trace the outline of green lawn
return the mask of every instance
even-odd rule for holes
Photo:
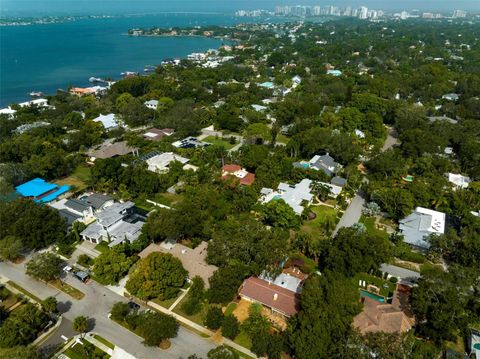
[[[172,311],[198,324],[202,326],[204,325],[204,319],[206,315],[208,309],[208,305],[204,303],[203,302],[201,310],[197,313],[193,315],[188,315],[181,310],[181,308],[184,302],[189,299],[189,294],[187,294],[175,307]]]
[[[61,185],[68,185],[72,186],[74,191],[81,191],[88,187],[88,183],[90,179],[91,175],[91,169],[84,165],[79,165],[71,175],[65,178],[55,181],[56,184]]]
[[[167,309],[174,303],[183,292],[181,290],[178,295],[176,297],[162,301],[157,298],[152,300],[154,303],[158,304]],[[178,306],[180,304],[179,302]]]
[[[40,298],[29,292],[19,285],[12,281],[8,281],[7,284],[16,289],[22,293],[26,296],[31,298],[39,303],[43,302],[42,301]]]
[[[375,226],[375,217],[367,217],[362,215],[360,222],[364,224],[366,228],[368,233],[374,235],[378,235],[384,238],[389,239],[389,235],[386,231],[378,229]]]
[[[393,293],[397,285],[387,280],[365,273],[358,273],[352,280],[353,284],[358,287],[359,280],[364,280],[368,286],[368,284],[372,284],[376,286],[380,289],[380,295],[386,297],[387,297]],[[388,288],[384,288],[384,284],[386,284]],[[367,288],[362,288],[365,289]]]
[[[277,136],[276,142],[279,143],[279,142],[282,143],[287,144],[289,142],[290,138],[281,133],[280,132]]]
[[[238,142],[237,140],[235,144],[231,144],[229,141],[229,138],[225,138],[225,139],[218,137],[213,136],[209,136],[203,139],[204,142],[212,143],[210,144],[221,146],[227,149],[228,150],[232,148],[238,144]]]
[[[94,338],[111,349],[114,349],[115,347],[115,345],[104,338],[98,335],[94,335]]]
[[[229,304],[228,305],[225,310],[224,315],[227,316],[233,313],[234,309],[235,310],[237,306],[237,304],[233,302]]]
[[[84,293],[70,285],[58,279],[51,282],[50,283],[51,285],[67,294],[73,298],[78,300],[82,299],[85,295]]]
[[[98,252],[104,253],[110,250],[109,246],[108,248],[108,243],[105,241],[103,241],[101,242],[95,246],[95,250],[100,251]]]
[[[106,359],[110,358],[110,355],[104,352],[86,340],[82,340],[83,345],[77,343],[73,346],[70,347],[63,353],[71,359],[87,359],[94,358],[101,359]]]
[[[305,220],[301,228],[302,232],[315,235],[321,232],[325,229],[333,230],[336,224],[339,220],[337,211],[333,208],[326,206],[311,206],[310,209],[318,216],[312,220]],[[326,228],[325,226],[327,222],[331,223],[331,228]]]
[[[242,330],[241,330],[239,335],[235,338],[234,342],[248,349],[251,349],[252,346],[252,342],[248,335]]]

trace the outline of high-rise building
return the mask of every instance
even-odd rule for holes
[[[409,13],[406,11],[402,11],[400,14],[400,18],[403,20],[407,19],[409,17]]]
[[[351,6],[347,6],[345,9],[344,14],[344,16],[352,16],[352,10]]]
[[[361,7],[360,8],[358,12],[358,17],[361,19],[367,19],[368,17],[368,8],[363,6]]]
[[[463,10],[454,10],[453,15],[452,17],[455,18],[465,18],[467,16],[467,12]]]

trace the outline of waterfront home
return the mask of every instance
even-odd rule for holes
[[[45,108],[50,107],[48,104],[48,100],[43,98],[38,98],[40,99],[35,99],[30,101],[24,102],[17,104],[21,107],[32,107]]]
[[[249,186],[253,184],[255,180],[255,174],[249,172],[245,170],[245,169],[238,165],[231,164],[227,164],[222,167],[222,179],[234,178],[238,180],[241,185]]]
[[[6,115],[9,119],[13,119],[15,114],[17,111],[13,109],[9,106],[9,107],[1,109],[0,110],[0,115]]]
[[[109,131],[120,127],[118,118],[117,118],[115,114],[111,113],[107,115],[104,115],[101,114],[93,120],[94,122],[101,123],[105,130]]]
[[[427,237],[431,235],[440,235],[445,233],[446,221],[446,217],[445,213],[440,212],[421,207],[417,207],[414,212],[405,218],[399,221],[399,228],[400,232],[404,237],[404,242],[420,249],[426,250],[430,248],[430,244],[427,240]]]
[[[144,105],[148,108],[153,110],[157,110],[158,108],[159,101],[157,100],[150,100],[145,102],[144,101]]]
[[[83,231],[80,234],[83,239],[95,243],[100,243],[107,240],[109,248],[116,245],[127,241],[131,243],[137,239],[141,233],[141,229],[145,222],[145,218],[139,215],[135,211],[135,206],[133,202],[128,201],[123,203],[117,202],[101,211],[94,214],[96,221],[91,224]]]
[[[297,215],[301,215],[305,209],[304,204],[311,205],[313,198],[313,196],[310,192],[312,181],[308,179],[304,179],[296,185],[291,185],[281,182],[278,186],[277,192],[269,188],[262,188],[260,200],[261,203],[267,203],[273,200],[284,200],[294,211]]]
[[[90,88],[84,88],[76,87],[72,87],[69,91],[70,93],[79,97],[95,94],[95,90]]]
[[[170,164],[174,162],[178,162],[184,165],[188,163],[189,159],[183,157],[172,152],[165,152],[167,153],[162,153],[146,159],[146,162],[148,166],[148,170],[153,172],[160,173],[168,173]]]
[[[54,200],[69,191],[70,187],[71,186],[65,185],[60,186],[56,184],[47,182],[43,179],[39,178],[36,178],[16,187],[15,188],[16,192],[23,197],[29,198],[38,203],[46,203]]]

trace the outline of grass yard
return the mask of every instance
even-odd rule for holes
[[[83,165],[79,165],[71,175],[65,178],[55,181],[56,184],[61,185],[68,185],[72,186],[74,191],[81,191],[88,187],[88,183],[91,175],[91,171],[89,167]]]
[[[380,290],[379,294],[382,296],[387,297],[393,293],[397,285],[387,280],[365,273],[359,273],[352,279],[352,283],[358,287],[359,280],[364,280],[368,287],[368,284],[372,284],[379,288]],[[386,284],[386,288],[384,288],[384,284]],[[365,289],[367,288],[362,288]]]
[[[384,238],[389,239],[389,234],[385,231],[376,228],[375,223],[375,217],[367,217],[362,215],[360,222],[364,224],[366,228],[368,233],[374,235],[378,235]]]
[[[183,292],[181,290],[178,295],[176,297],[162,301],[157,298],[152,300],[155,303],[167,309],[171,308],[170,307],[178,298]],[[179,302],[178,306],[180,304]]]
[[[23,288],[14,282],[12,281],[8,281],[7,284],[24,294],[26,296],[30,298],[39,303],[43,302],[42,301],[41,299]]]
[[[83,345],[77,343],[77,344],[71,346],[63,353],[71,359],[87,359],[94,358],[101,359],[106,359],[110,358],[110,355],[104,352],[86,340],[82,340]]]
[[[98,335],[94,335],[94,338],[111,349],[114,349],[115,347],[115,345],[104,338]]]
[[[276,142],[278,143],[282,143],[287,144],[289,142],[290,138],[281,133],[280,132],[277,136]]]
[[[231,302],[233,303],[229,303],[225,310],[224,315],[227,316],[233,313],[233,312],[237,307],[237,303]]]
[[[224,139],[224,138],[217,137],[213,136],[209,136],[203,139],[204,142],[212,143],[210,144],[221,146],[228,150],[232,148],[238,144],[238,142],[237,140],[235,144],[231,144],[228,137]]]
[[[248,335],[242,330],[241,330],[239,334],[235,339],[234,342],[248,349],[251,349],[252,345],[252,342]]]
[[[49,283],[51,284],[51,285],[67,294],[73,298],[78,300],[82,299],[85,295],[84,293],[70,285],[60,280],[55,280]]]
[[[156,208],[153,204],[149,203],[144,199],[139,199],[141,198],[134,200],[135,206],[147,212],[149,212],[154,209]]]
[[[108,243],[105,241],[103,241],[101,242],[95,246],[95,250],[100,251],[98,252],[104,253],[110,250],[109,246],[108,248]]]
[[[200,311],[197,313],[193,315],[188,315],[181,310],[181,308],[184,302],[188,300],[189,296],[189,294],[187,294],[176,306],[172,311],[202,326],[204,325],[204,319],[206,315],[208,309],[208,305],[204,303],[202,303],[202,307]]]
[[[326,206],[321,205],[319,206],[311,206],[310,209],[316,214],[316,218],[312,220],[306,220],[301,227],[301,231],[305,233],[312,234],[317,234],[325,230],[333,231],[336,224],[339,220],[337,211],[333,208]],[[328,228],[332,226],[334,228]]]

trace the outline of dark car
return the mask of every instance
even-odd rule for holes
[[[128,307],[132,310],[136,310],[140,309],[140,306],[136,303],[132,301],[129,301],[128,303]]]

